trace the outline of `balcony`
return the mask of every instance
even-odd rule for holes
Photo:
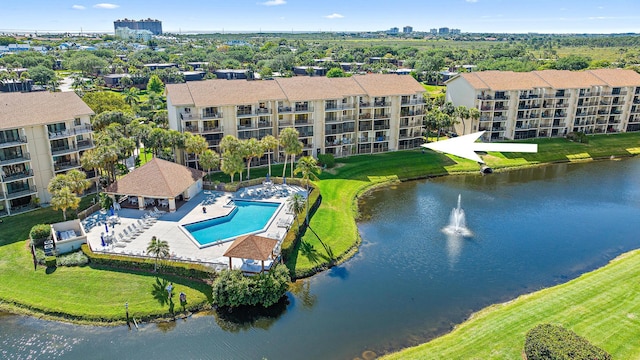
[[[202,133],[219,133],[224,131],[223,128],[223,126],[204,126],[202,129]]]
[[[417,111],[409,111],[401,112],[400,116],[403,117],[415,116],[419,116],[424,114],[424,111],[420,110],[415,110]]]
[[[374,130],[388,130],[390,129],[390,125],[388,124],[385,124],[381,125],[376,125],[374,126]]]
[[[184,132],[185,131],[193,133],[200,133],[200,130],[198,126],[185,126],[184,128]]]
[[[387,136],[378,136],[374,138],[375,143],[376,142],[380,142],[387,141],[389,140],[389,137]]]
[[[196,114],[181,112],[178,115],[181,120],[198,120],[200,117]]]
[[[313,124],[313,119],[295,119],[294,123],[295,123],[296,127],[298,125],[304,125]]]
[[[344,104],[336,105],[325,105],[325,111],[338,111],[345,110],[354,109],[355,106],[352,104],[348,104],[342,103]]]
[[[312,106],[311,106],[305,105],[307,106],[295,106],[293,110],[295,113],[312,112],[314,111]]]
[[[303,132],[299,132],[299,136],[300,138],[307,137],[313,137],[313,131],[305,131]]]
[[[303,149],[312,149],[314,148],[313,143],[304,143],[303,145]]]
[[[385,119],[390,118],[390,114],[375,114],[374,117],[374,119]]]
[[[219,119],[223,117],[223,113],[221,112],[216,112],[208,113],[210,112],[207,112],[203,113],[202,119]]]
[[[391,106],[391,103],[386,101],[376,101],[375,103],[374,101],[374,106],[377,107],[386,107]]]
[[[257,111],[251,111],[244,110],[240,111],[237,111],[236,114],[237,117],[248,117],[257,116]]]
[[[358,139],[358,143],[369,143],[373,140],[372,139],[371,137],[361,137],[359,138]]]
[[[359,105],[360,108],[369,108],[373,107],[373,104],[369,102],[360,102]]]
[[[358,118],[361,120],[366,120],[371,119],[371,114],[369,113],[363,113],[365,114],[360,114]]]
[[[24,137],[5,139],[1,139],[0,137],[0,148],[3,148],[17,146],[28,143],[27,142],[27,140],[26,136],[22,136]]]
[[[258,124],[258,128],[265,128],[272,127],[273,125],[273,123],[269,121],[259,121]]]
[[[28,153],[21,153],[23,154],[14,155],[7,157],[0,157],[0,165],[7,165],[30,161],[30,154]]]
[[[8,190],[6,195],[6,199],[9,200],[26,196],[33,194],[38,192],[37,191],[36,186],[28,186],[30,187],[25,187],[20,189]]]
[[[293,111],[291,107],[278,107],[278,113],[282,114],[289,113],[293,113]]]
[[[477,99],[482,100],[492,100],[492,96],[488,95],[479,95],[478,94]]]
[[[34,176],[32,170],[26,170],[18,172],[17,172],[6,175],[1,176],[3,182],[10,182],[27,178],[32,177]]]
[[[92,179],[98,177],[98,174],[96,170],[88,170],[90,171],[83,170],[86,176],[86,179]]]
[[[56,172],[68,170],[73,168],[77,168],[81,166],[80,165],[77,161],[73,160],[75,161],[69,161],[54,163],[54,171]]]
[[[253,124],[246,124],[242,125],[237,125],[237,130],[239,131],[254,130],[258,128],[257,125]]]
[[[93,132],[92,127],[90,124],[83,124],[81,125],[75,126],[71,129],[72,133],[76,135],[80,134]]]
[[[82,150],[90,149],[95,147],[95,146],[92,140],[82,140],[77,142],[77,148],[79,151]]]
[[[401,105],[416,105],[425,104],[426,102],[424,98],[420,99],[414,99],[407,101],[403,101],[402,100]]]
[[[368,124],[359,124],[358,131],[368,131],[372,130],[372,124],[370,123],[366,123]]]

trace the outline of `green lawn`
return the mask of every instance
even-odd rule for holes
[[[450,333],[419,346],[386,356],[385,359],[520,359],[526,332],[538,323],[550,323],[559,324],[572,330],[608,352],[616,359],[640,359],[640,346],[637,341],[640,337],[640,251],[637,250],[623,255],[604,267],[581,276],[567,283],[522,296],[513,301],[491,306],[477,313]]]
[[[438,95],[446,93],[446,86],[429,85],[425,83],[421,83],[421,84],[429,94],[431,98],[438,96]]]

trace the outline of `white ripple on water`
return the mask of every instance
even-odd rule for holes
[[[0,358],[7,359],[23,360],[36,359],[54,359],[59,358],[73,349],[74,346],[80,343],[83,339],[56,334],[32,334],[14,338],[3,338],[0,342]]]

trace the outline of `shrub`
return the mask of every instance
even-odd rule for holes
[[[30,236],[32,243],[36,246],[42,246],[45,240],[51,236],[51,229],[50,225],[44,224],[37,224],[32,227],[30,231]]]
[[[45,263],[48,268],[51,268],[56,267],[56,257],[54,256],[47,256],[45,259]]]
[[[83,244],[81,247],[82,251],[89,259],[89,263],[93,265],[132,270],[146,271],[150,273],[154,271],[155,258],[139,258],[110,254],[103,254],[93,253],[87,245]],[[161,273],[168,274],[203,281],[211,279],[215,274],[213,269],[204,265],[198,264],[184,263],[172,261],[161,261],[162,266],[158,268]]]
[[[305,210],[301,212],[292,224],[292,231],[290,230],[283,241],[281,248],[281,254],[283,258],[286,261],[293,251],[299,240],[299,234],[303,233],[302,228],[307,225],[304,224],[306,216]],[[320,205],[321,201],[320,190],[315,188],[310,194],[309,199],[311,205],[309,210],[311,217]],[[296,228],[297,225],[300,224],[300,228]]]
[[[82,266],[86,265],[89,261],[88,257],[79,249],[77,251],[70,253],[57,256],[57,266]]]
[[[527,333],[525,343],[525,352],[527,360],[548,360],[552,359],[581,360],[608,360],[613,358],[607,352],[593,345],[587,340],[570,330],[566,329],[561,326],[549,324],[539,324]]]
[[[213,291],[213,303],[218,306],[224,307],[253,306],[260,305],[266,308],[278,302],[285,294],[291,281],[288,270],[285,265],[278,264],[269,272],[260,274],[250,277],[245,277],[240,270],[223,270],[213,283],[212,287]]]
[[[333,154],[320,154],[316,157],[318,157],[318,161],[321,166],[325,168],[333,168],[335,165],[335,159]]]
[[[571,141],[575,142],[584,143],[588,143],[588,138],[586,134],[582,132],[571,132],[566,135],[566,138]]]

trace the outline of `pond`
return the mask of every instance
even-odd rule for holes
[[[157,358],[255,359],[259,358],[352,359],[369,350],[379,354],[420,343],[447,332],[474,312],[488,305],[509,300],[523,294],[566,281],[603,265],[618,255],[640,246],[635,224],[640,216],[640,158],[582,164],[561,164],[483,176],[479,175],[453,176],[404,183],[390,188],[378,190],[361,200],[362,221],[358,225],[364,240],[360,252],[345,264],[296,284],[288,299],[266,313],[213,315],[205,314],[167,324],[143,324],[139,330],[128,331],[126,327],[108,328],[69,325],[10,315],[0,315],[0,358],[24,359],[29,358]],[[471,236],[467,238],[445,234],[442,230],[449,222],[450,213],[457,205],[459,194]]]

